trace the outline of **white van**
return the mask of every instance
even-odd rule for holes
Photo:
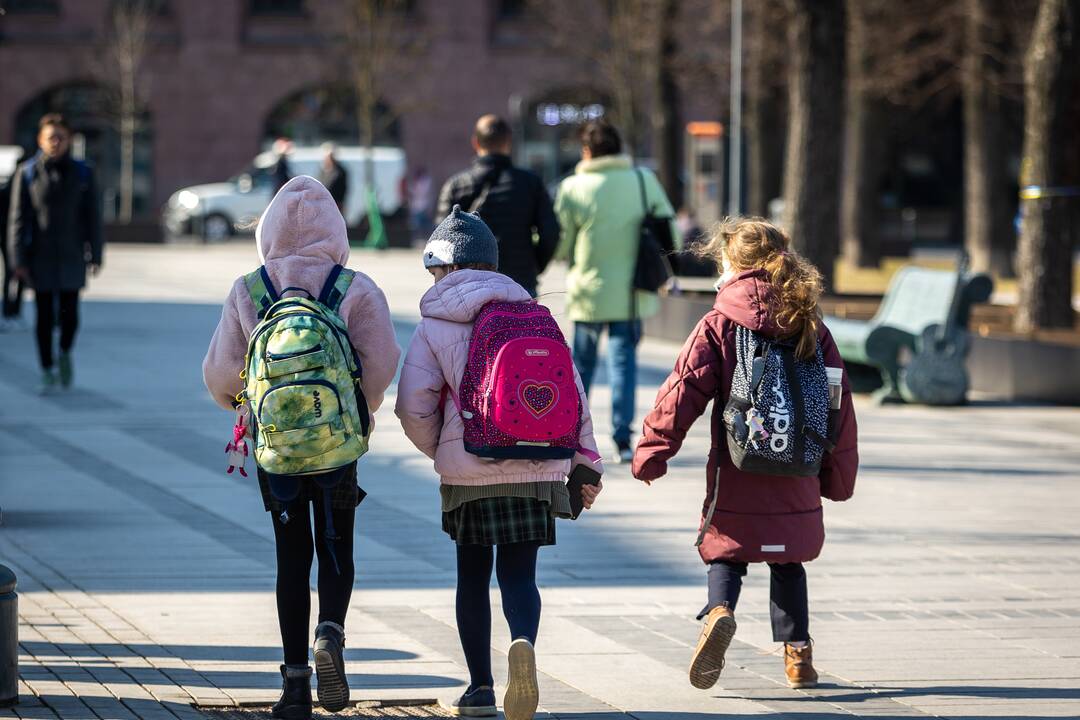
[[[249,231],[272,199],[274,184],[270,171],[276,160],[275,153],[268,151],[258,155],[249,169],[225,182],[193,186],[181,189],[171,196],[163,212],[163,220],[169,235],[200,235],[208,242],[220,241],[238,232]],[[407,169],[403,149],[391,147],[376,147],[371,149],[376,195],[380,211],[384,216],[394,214],[405,202],[401,195],[402,180]],[[364,182],[364,165],[369,153],[365,147],[337,147],[335,156],[348,174],[348,187],[343,214],[349,227],[357,225],[367,213]],[[291,174],[319,177],[324,152],[320,147],[295,147],[286,155]]]

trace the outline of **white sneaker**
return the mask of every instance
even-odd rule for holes
[[[533,720],[538,705],[539,693],[534,646],[526,638],[518,638],[511,643],[508,654],[509,669],[506,693],[504,697],[504,715],[507,720]]]

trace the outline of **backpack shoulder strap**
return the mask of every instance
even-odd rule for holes
[[[275,288],[266,270],[265,266],[261,266],[259,269],[244,276],[244,281],[257,312],[257,317],[261,320],[269,308],[280,299],[280,295]]]
[[[340,265],[335,265],[331,271],[318,297],[317,301],[337,313],[341,304],[355,276],[355,271],[349,270]]]

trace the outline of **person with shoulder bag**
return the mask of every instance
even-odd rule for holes
[[[573,349],[575,361],[588,393],[596,369],[599,341],[607,333],[607,369],[611,389],[612,438],[618,462],[627,463],[632,459],[632,436],[637,378],[637,349],[642,333],[641,321],[659,311],[658,291],[671,274],[670,257],[678,233],[673,209],[659,181],[650,170],[634,166],[629,156],[622,154],[622,141],[616,128],[604,120],[589,122],[581,130],[582,158],[574,173],[560,184],[555,206],[562,232],[558,256],[569,263],[567,278],[567,312],[574,325]]]

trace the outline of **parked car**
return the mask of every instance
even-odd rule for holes
[[[169,235],[198,235],[208,242],[221,241],[238,232],[250,232],[272,198],[274,183],[270,170],[276,159],[274,153],[267,151],[258,155],[248,169],[225,182],[191,186],[179,190],[170,197],[163,213],[163,221]],[[402,180],[407,170],[403,149],[391,147],[376,147],[371,150],[377,201],[382,215],[393,215],[405,202],[401,194]],[[349,226],[357,225],[367,215],[364,166],[368,155],[367,149],[360,147],[337,147],[336,156],[348,173],[349,181],[343,214]],[[286,157],[292,175],[319,176],[323,152],[320,147],[294,147]]]
[[[12,146],[0,145],[0,184],[7,180],[14,172],[19,158],[22,154],[22,148],[19,146]]]

